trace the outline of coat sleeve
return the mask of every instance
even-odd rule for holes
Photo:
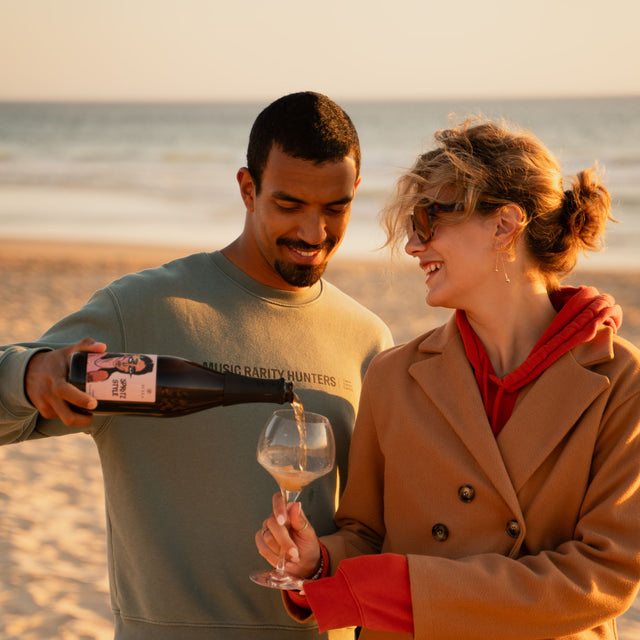
[[[334,576],[340,562],[344,559],[365,554],[375,554],[381,552],[385,532],[382,496],[384,492],[383,482],[384,474],[384,458],[381,452],[375,428],[374,417],[369,399],[367,380],[368,372],[363,385],[360,403],[349,455],[349,478],[335,518],[339,531],[333,534],[320,538],[330,554],[330,574]]]
[[[613,619],[623,613],[633,602],[640,579],[640,394],[636,375],[620,400],[611,402],[604,415],[593,457],[589,483],[573,538],[551,549],[511,558],[495,553],[478,554],[455,559],[420,555],[408,555],[416,637],[435,637],[443,639],[502,637],[517,639],[549,638],[570,635],[602,625],[610,628],[607,637],[615,637]]]

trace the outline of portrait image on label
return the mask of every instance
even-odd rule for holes
[[[87,355],[86,376],[86,392],[97,399],[102,401],[155,402],[156,396],[157,355],[137,354],[107,353],[101,354],[93,353]]]

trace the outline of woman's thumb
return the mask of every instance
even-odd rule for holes
[[[308,520],[305,515],[299,502],[292,503],[289,513],[291,530],[298,535],[302,535],[303,533],[308,531],[315,536]]]

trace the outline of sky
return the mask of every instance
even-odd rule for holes
[[[640,27],[640,3],[636,0],[326,0],[45,0],[0,0],[0,100],[73,100],[266,101],[292,91],[314,89],[339,100],[443,99],[458,97],[528,97],[640,95],[640,48],[636,44]]]

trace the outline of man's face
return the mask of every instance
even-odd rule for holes
[[[262,176],[260,193],[256,195],[253,180],[246,169],[241,169],[238,174],[241,193],[247,209],[247,218],[243,235],[247,250],[245,255],[250,265],[250,275],[260,282],[279,289],[294,290],[312,285],[321,277],[331,256],[335,253],[344,236],[351,212],[351,204],[359,181],[354,158],[348,156],[337,162],[315,163],[290,156],[274,146],[271,150]]]

